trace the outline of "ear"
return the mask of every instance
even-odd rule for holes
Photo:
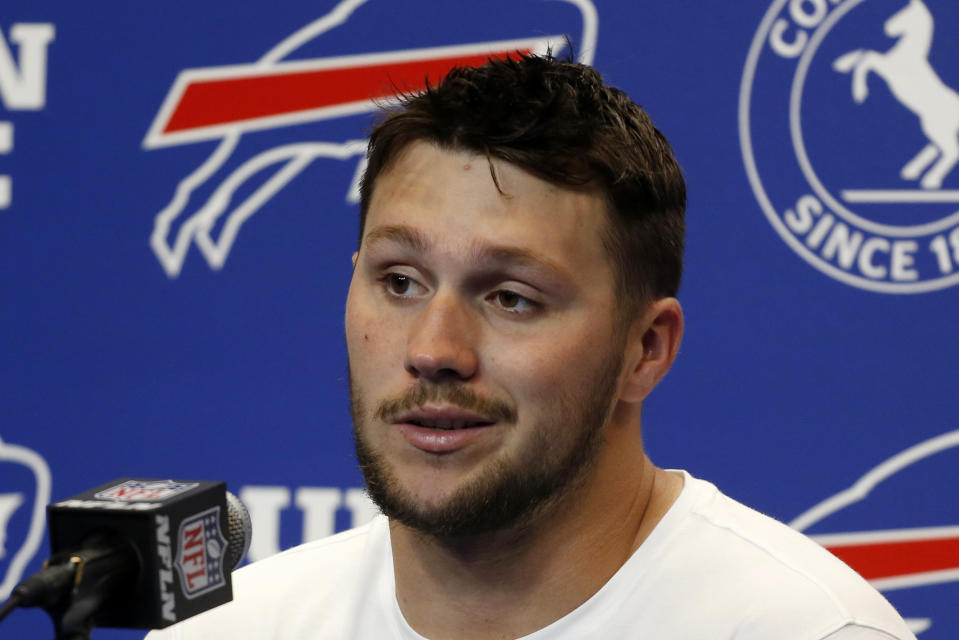
[[[678,352],[684,329],[684,320],[681,306],[676,298],[664,298],[652,302],[643,314],[632,325],[628,339],[625,364],[626,368],[620,399],[626,402],[641,402],[646,398],[665,375],[671,366]]]
[[[353,252],[352,257],[352,265],[353,269],[355,269],[358,257],[358,252]]]

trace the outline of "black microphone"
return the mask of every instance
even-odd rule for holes
[[[231,571],[240,563],[250,544],[252,529],[248,512],[222,482],[210,482],[122,478],[48,506],[48,518],[52,554],[42,570],[16,587],[6,608],[40,606],[52,615],[58,638],[87,638],[92,627],[162,628],[232,600]]]

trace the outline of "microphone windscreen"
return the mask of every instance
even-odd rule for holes
[[[252,538],[252,524],[250,515],[244,504],[230,491],[226,491],[227,519],[228,517],[227,534],[228,547],[227,566],[232,570],[238,567],[248,551]]]

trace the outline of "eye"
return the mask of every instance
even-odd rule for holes
[[[390,292],[399,295],[407,294],[411,286],[411,279],[407,276],[393,273],[386,276],[386,286]]]
[[[496,293],[497,302],[504,308],[514,308],[522,302],[523,298],[517,293],[510,291],[500,291]]]
[[[383,275],[380,279],[387,293],[395,297],[404,298],[412,297],[418,295],[422,292],[423,288],[416,280],[406,274],[394,272],[390,272]]]
[[[504,289],[496,291],[491,294],[490,299],[497,307],[509,313],[518,314],[528,314],[537,311],[542,305],[514,291]]]

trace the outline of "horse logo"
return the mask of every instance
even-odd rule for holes
[[[922,176],[920,184],[923,189],[939,189],[944,178],[955,166],[959,158],[959,94],[945,84],[928,61],[933,37],[934,19],[922,0],[910,0],[909,4],[889,18],[884,25],[887,36],[900,38],[886,53],[860,49],[845,54],[835,60],[832,67],[837,71],[852,74],[852,95],[857,104],[864,102],[868,95],[867,77],[872,71],[885,81],[894,97],[905,107],[918,116],[921,128],[929,142],[918,154],[903,166],[899,175],[905,180],[915,181]]]
[[[959,6],[948,0],[841,0],[809,2],[774,0],[755,34],[743,72],[739,108],[740,143],[747,176],[762,211],[784,242],[815,269],[845,284],[878,293],[911,294],[928,292],[959,284],[959,124],[959,54]]]

